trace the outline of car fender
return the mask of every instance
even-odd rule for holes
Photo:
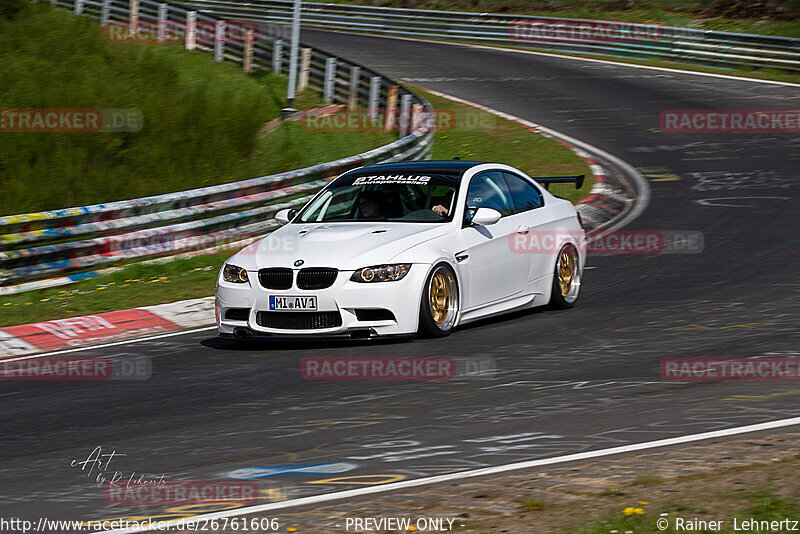
[[[456,265],[454,258],[449,258],[442,255],[425,264],[420,264],[419,267],[425,266],[426,269],[422,287],[418,291],[417,295],[416,314],[418,319],[421,312],[422,299],[426,291],[426,283],[434,268],[440,264],[444,264],[450,267],[454,274],[456,279],[456,283],[458,290],[458,297],[459,307],[456,319],[455,326],[458,326],[461,318],[461,311],[462,307],[464,286],[459,270]]]

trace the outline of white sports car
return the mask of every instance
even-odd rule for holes
[[[533,179],[508,165],[460,161],[422,161],[376,165],[352,170],[334,179],[300,210],[281,210],[275,217],[284,226],[232,256],[219,272],[216,293],[216,319],[222,337],[337,335],[360,337],[399,335],[445,336],[456,326],[493,315],[548,304],[561,308],[571,307],[578,297],[585,260],[585,235],[573,204],[547,192],[550,183],[571,181],[579,188],[584,176]]]

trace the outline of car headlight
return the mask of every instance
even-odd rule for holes
[[[363,268],[355,271],[349,280],[363,283],[376,282],[384,282],[402,280],[410,270],[411,264],[395,264],[391,265],[382,265]]]
[[[247,272],[244,268],[233,265],[226,264],[223,270],[223,278],[226,282],[235,283],[248,283],[248,278]]]

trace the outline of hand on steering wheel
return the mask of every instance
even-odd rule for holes
[[[431,208],[434,212],[443,217],[446,217],[448,214],[448,209],[441,205],[436,205]]]

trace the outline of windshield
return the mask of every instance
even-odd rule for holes
[[[333,183],[302,210],[297,221],[302,222],[342,222],[361,221],[384,222],[446,222],[452,220],[459,176],[412,174],[375,174],[374,169],[370,175],[348,174],[336,179]]]

